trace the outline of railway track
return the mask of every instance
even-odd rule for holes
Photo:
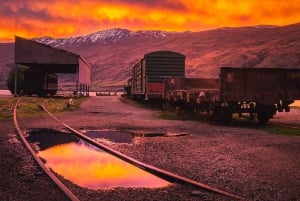
[[[18,100],[14,108],[14,124],[20,138],[33,157],[34,159],[41,168],[49,177],[57,186],[70,200],[75,201],[79,201],[78,197],[57,178],[49,168],[45,166],[45,165],[32,148],[28,141],[25,139],[23,131],[20,128],[17,119],[17,109],[21,99],[18,99]]]
[[[225,196],[239,200],[248,200],[241,196],[230,193],[225,191],[202,183],[197,181],[192,180],[162,169],[141,162],[136,160],[113,149],[90,138],[85,135],[77,130],[66,124],[62,121],[57,118],[51,113],[47,109],[44,104],[38,104],[40,108],[44,110],[50,117],[73,133],[78,137],[95,146],[123,160],[145,170],[151,173],[167,180],[171,182],[176,183],[183,185],[188,185],[192,186]],[[19,128],[16,116],[17,106],[19,105],[20,99],[19,99],[15,106],[14,113],[14,122],[21,139],[34,158],[41,167],[45,172],[62,191],[72,200],[79,200],[43,163],[35,153],[29,144],[24,137],[24,134],[20,128]]]

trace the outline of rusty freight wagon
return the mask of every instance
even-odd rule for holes
[[[151,101],[162,102],[164,98],[164,94],[165,90],[164,86],[164,79],[167,77],[185,77],[185,60],[186,56],[182,54],[176,52],[168,51],[156,51],[144,55],[144,57],[135,64],[132,70],[132,82],[131,93],[133,97],[137,100],[146,100]]]
[[[220,79],[186,78],[165,78],[165,98],[166,104],[174,107],[178,107],[186,111],[193,112],[205,111],[212,115],[213,119],[221,123],[227,124],[231,122],[233,113],[237,113],[240,116],[247,113],[252,121],[256,116],[261,124],[267,123],[277,111],[280,112],[284,111],[289,112],[289,105],[300,98],[300,69],[256,68],[244,68],[220,67]]]
[[[257,116],[260,123],[263,124],[267,123],[270,118],[278,111],[280,112],[284,111],[289,112],[289,105],[300,98],[300,69],[266,68],[243,68],[221,67],[220,74],[220,100],[214,109],[215,116],[225,122],[230,122],[233,113],[249,113],[251,118]]]
[[[199,112],[202,111],[210,112],[211,108],[219,99],[219,90],[220,86],[219,79],[194,78],[165,78],[165,99],[166,103],[173,107],[178,107],[186,111],[192,112],[197,111]]]

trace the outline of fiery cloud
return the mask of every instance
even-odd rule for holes
[[[209,0],[211,1],[201,0],[197,1],[191,0],[145,0],[141,1],[131,0],[93,0],[89,1],[75,0],[46,0],[42,1],[32,0],[2,0],[0,8],[0,41],[12,41],[15,34],[27,37],[38,37],[42,36],[63,37],[67,37],[87,34],[101,30],[119,27],[133,30],[156,29],[170,31],[197,31],[219,27],[228,26],[242,26],[262,24],[283,25],[295,23],[299,22],[300,16],[300,0],[289,0],[285,1],[271,0]]]

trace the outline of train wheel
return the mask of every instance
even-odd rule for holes
[[[231,123],[232,119],[232,113],[229,109],[225,109],[222,111],[221,118],[221,123],[227,125]]]
[[[215,108],[214,111],[213,115],[213,119],[219,123],[226,125],[230,124],[232,120],[232,111],[228,108],[223,108],[217,107],[219,108]]]
[[[267,122],[268,122],[270,118],[270,114],[266,112],[258,112],[257,115],[258,119],[260,124],[263,125],[267,124]]]
[[[263,125],[267,124],[267,122],[268,122],[270,118],[272,118],[275,113],[276,115],[276,109],[275,105],[258,105],[257,108],[257,116],[260,124]]]

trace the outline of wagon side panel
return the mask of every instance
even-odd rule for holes
[[[254,101],[261,104],[267,105],[271,105],[279,102],[283,98],[286,88],[286,81],[284,73],[283,75],[281,69],[273,69],[259,68],[254,69],[244,69],[245,79],[246,84],[245,89],[246,100],[250,101]]]
[[[143,79],[142,62],[144,61],[140,60],[138,63],[137,62],[133,68],[133,72],[132,89],[132,93],[137,95],[138,94],[142,94],[143,92]]]
[[[237,102],[245,99],[245,84],[244,74],[241,68],[222,67],[221,69],[220,78],[221,86],[220,97],[221,101],[232,102]]]
[[[265,105],[270,105],[275,104],[281,102],[291,103],[295,100],[300,98],[300,69],[257,68],[238,68],[222,67],[221,70],[221,96],[224,101],[232,102],[247,101],[247,102],[252,101]]]
[[[290,69],[286,71],[285,74],[287,82],[285,94],[285,100],[288,101],[300,100],[300,69]]]

